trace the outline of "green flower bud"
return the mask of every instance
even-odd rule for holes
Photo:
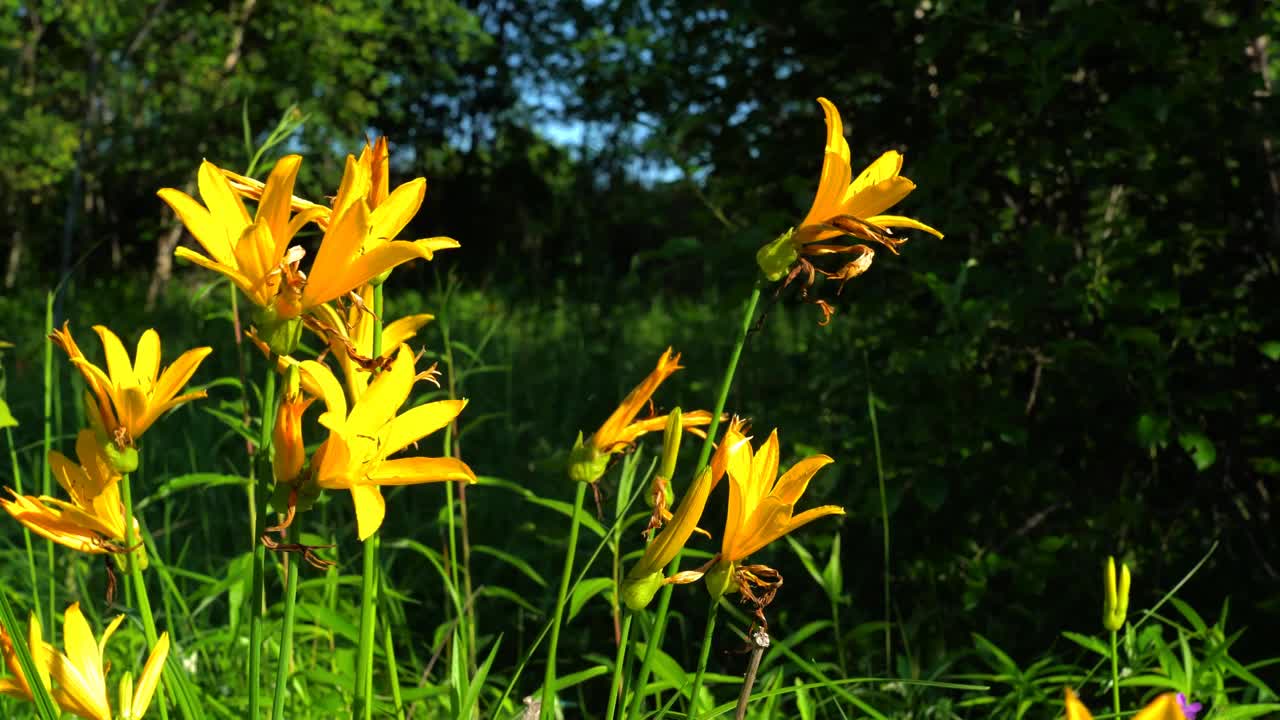
[[[258,333],[258,337],[277,355],[290,355],[295,351],[300,343],[303,326],[301,317],[283,318],[273,307],[257,308],[253,316],[253,320]]]
[[[799,255],[792,240],[794,232],[793,227],[758,250],[756,258],[758,265],[765,276],[771,283],[783,278],[798,259]]]
[[[682,413],[680,408],[676,407],[669,414],[667,423],[665,427],[662,459],[658,472],[658,476],[669,480],[674,477],[675,469],[682,436]]]
[[[121,474],[128,474],[136,471],[139,461],[139,456],[136,448],[130,447],[121,449],[112,441],[103,442],[104,453],[113,470]]]
[[[568,474],[571,480],[579,482],[594,483],[602,477],[608,468],[609,454],[598,452],[593,445],[585,444],[580,431],[576,441],[569,455],[568,466]]]
[[[632,579],[628,577],[623,583],[621,589],[621,595],[624,603],[630,610],[637,611],[644,609],[652,600],[664,583],[664,577],[662,571],[658,571],[638,579]]]
[[[730,593],[737,592],[737,587],[733,581],[736,568],[732,562],[719,561],[704,577],[708,593],[716,600]]]

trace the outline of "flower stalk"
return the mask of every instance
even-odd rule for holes
[[[357,662],[356,693],[356,713],[352,718],[368,720],[372,717],[373,692],[372,688],[373,658],[375,644],[376,610],[378,583],[378,561],[380,545],[380,535],[376,530],[363,543],[360,629]],[[374,286],[373,309],[372,358],[380,357],[382,350],[382,339],[383,286],[379,283]]]
[[[257,490],[255,511],[251,519],[253,530],[252,588],[250,600],[249,625],[249,660],[247,677],[249,718],[260,718],[260,688],[265,580],[265,546],[261,541],[270,493],[267,489],[268,485],[263,479],[263,487]],[[272,422],[276,397],[276,384],[275,357],[273,353],[268,361],[262,398],[261,433],[255,456],[255,479],[260,472],[264,479],[270,475],[270,451],[272,439]]]
[[[706,438],[700,451],[695,468],[695,477],[706,467],[710,459],[715,437],[740,358],[748,336],[765,281],[757,280],[746,302],[736,338],[718,390],[715,404],[712,408]],[[649,637],[637,680],[633,699],[627,717],[632,720],[639,717],[645,689],[657,654],[655,648],[661,646],[666,627],[673,585],[666,585],[661,589],[651,637]],[[668,566],[666,575],[673,576],[679,569],[680,556],[678,553]]]
[[[576,481],[574,512],[571,522],[563,570],[556,601],[555,612],[552,623],[542,695],[541,718],[554,718],[556,670],[556,658],[561,624],[565,608],[573,567],[578,536],[586,489],[589,483]]]
[[[133,584],[139,611],[143,621],[144,633],[149,647],[155,647],[159,639],[146,586],[144,581],[142,565],[135,556],[135,551],[131,550],[125,557]],[[129,474],[124,474],[120,480],[122,500],[125,507],[125,542],[128,549],[140,544],[142,540],[134,535],[134,517],[130,478]],[[168,714],[166,698],[163,691],[157,694],[156,703],[162,719],[167,720]],[[170,684],[168,678],[161,678],[164,685]],[[145,554],[145,547],[138,550]]]
[[[709,657],[719,605],[719,598],[713,598],[710,603],[699,659],[690,694],[690,707],[688,715],[689,720],[698,720],[698,702]]]

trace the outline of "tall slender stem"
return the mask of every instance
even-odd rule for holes
[[[624,675],[623,667],[630,656],[628,652],[630,647],[629,638],[634,615],[632,611],[625,609],[615,661],[613,676],[610,688],[610,696],[607,708],[606,720],[614,720],[617,708],[624,695]]]
[[[1121,712],[1119,686],[1118,654],[1117,631],[1110,631],[1111,660],[1112,687],[1113,703],[1113,708],[1116,718],[1119,718]]]
[[[754,286],[745,305],[738,331],[717,395],[706,437],[700,452],[694,476],[696,477],[708,463],[720,421],[736,372],[765,282],[759,279]],[[652,669],[652,664],[662,643],[665,632],[673,585],[665,585],[660,592],[652,634],[648,639],[633,697],[627,717],[631,719],[639,717],[646,686]],[[680,555],[678,553],[667,568],[667,576],[672,575],[679,570]]]
[[[269,495],[264,489],[259,489],[251,518],[253,537],[252,584],[249,618],[249,658],[247,680],[249,718],[260,718],[260,689],[265,580],[265,547],[260,540],[263,529]],[[260,473],[264,479],[270,476],[271,419],[274,415],[276,388],[275,354],[268,359],[263,391],[260,440],[254,455],[254,483],[263,482],[257,478]]]
[[[378,573],[379,569],[378,561],[380,545],[380,534],[376,532],[363,543],[360,629],[358,649],[354,720],[367,720],[372,719],[373,691],[372,678],[377,616],[376,609],[379,585]],[[376,358],[381,356],[383,328],[382,318],[383,308],[383,289],[380,283],[374,286],[373,309],[372,356]]]
[[[17,495],[24,495],[21,470],[11,428],[6,426],[5,431],[10,456],[11,466],[14,482],[14,490]],[[23,535],[33,597],[38,597],[38,577],[30,530],[23,524]],[[39,609],[39,603],[35,602],[35,607]]]
[[[53,341],[46,341],[44,345],[43,366],[44,391],[43,396],[43,407],[41,473],[41,494],[47,496],[52,495],[51,470],[48,457],[51,449],[53,429],[53,397],[55,380],[52,361]],[[45,627],[49,628],[50,642],[56,642],[58,624],[53,622],[56,617],[56,575],[54,545],[52,541],[46,539],[46,552],[48,576],[48,603]],[[46,293],[45,322],[46,338],[53,332],[54,316],[55,291]],[[37,589],[32,587],[33,597],[38,593]]]
[[[457,516],[460,521],[460,528],[455,526],[455,510],[454,483],[448,483],[446,489],[448,528],[449,569],[453,593],[461,589],[464,604],[469,604],[473,591],[471,575],[468,511],[465,483],[457,487]],[[439,318],[447,376],[448,399],[454,400],[458,399],[457,374],[451,338],[451,329],[449,305],[454,286],[451,280],[446,288]],[[474,673],[476,669],[476,644],[477,626],[476,611],[473,606],[469,616],[458,618],[462,631],[463,652],[470,672]],[[443,449],[445,456],[461,458],[458,421],[456,416],[445,429]],[[461,545],[461,562],[459,558],[459,545]],[[458,652],[459,648],[453,648],[452,652]]]
[[[144,546],[129,551],[126,556],[129,573],[132,578],[139,611],[143,621],[144,633],[149,646],[154,647],[158,641],[158,637],[141,565],[138,561],[137,553],[147,553]],[[125,511],[125,547],[132,548],[143,545],[134,532],[134,518],[130,476],[125,473],[119,482]],[[167,703],[164,692],[156,693],[156,703],[159,709],[161,718],[168,719]],[[163,685],[170,685],[170,679],[162,676]]]
[[[292,664],[292,653],[296,599],[299,576],[299,558],[284,554],[284,560],[287,570],[284,615],[280,638],[280,647],[271,717],[276,720],[284,718],[284,700],[290,668]],[[296,544],[299,538],[298,521],[295,519],[288,529],[287,543]]]
[[[573,568],[580,523],[587,483],[577,481],[575,494],[574,511],[571,523],[563,570],[559,587],[549,642],[546,668],[544,680],[540,718],[554,718],[556,670],[556,660],[560,630]]]
[[[893,675],[891,632],[892,627],[890,545],[891,538],[886,486],[874,394],[869,383],[867,393],[868,412],[872,431],[875,455],[882,529],[883,597],[885,617],[884,634],[884,648],[886,660],[886,676]],[[867,368],[867,378],[871,377],[868,358],[864,353],[864,364]],[[837,636],[837,645],[841,648],[840,639]]]
[[[697,669],[691,690],[690,701],[690,707],[688,715],[689,720],[697,720],[698,714],[698,702],[700,694],[712,643],[714,630],[719,606],[719,598],[713,598],[710,603]]]
[[[390,617],[384,614],[383,623],[383,642],[384,654],[388,661],[388,671],[395,715],[398,720],[405,720],[405,712],[393,643],[393,634]]]

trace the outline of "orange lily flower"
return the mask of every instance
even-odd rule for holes
[[[362,396],[369,384],[374,370],[388,365],[400,346],[406,342],[435,317],[430,314],[416,314],[397,319],[383,326],[380,357],[372,358],[375,320],[372,310],[373,286],[367,285],[360,290],[361,303],[352,303],[345,316],[328,304],[315,309],[314,322],[308,321],[308,327],[317,333],[327,343],[343,374],[349,396],[356,399]]]
[[[569,477],[576,481],[593,483],[603,476],[612,455],[622,451],[634,443],[637,438],[646,433],[663,429],[667,421],[666,414],[635,421],[636,417],[649,401],[663,381],[683,367],[679,365],[680,354],[673,354],[670,346],[659,359],[655,369],[625,397],[616,410],[609,416],[601,427],[584,442],[580,433],[569,459]],[[681,421],[684,429],[708,425],[711,419],[709,411],[694,411],[683,414]]]
[[[118,484],[120,477],[91,430],[85,429],[78,433],[76,447],[79,463],[74,463],[59,452],[50,451],[49,460],[54,477],[71,498],[71,502],[45,496],[38,497],[11,495],[10,499],[0,498],[0,507],[29,529],[41,536],[77,551],[93,554],[125,552],[125,517]],[[134,537],[140,537],[139,525],[134,520]],[[139,560],[145,563],[145,553],[137,553]]]
[[[1160,695],[1144,708],[1132,716],[1132,720],[1188,720],[1180,707],[1175,693],[1169,692]],[[1065,688],[1065,700],[1066,720],[1093,720],[1093,716],[1079,699],[1073,690]]]
[[[289,265],[301,258],[300,252],[289,253],[289,243],[302,227],[322,214],[322,208],[312,205],[291,216],[292,192],[301,162],[300,155],[287,155],[277,162],[258,196],[258,207],[252,219],[223,170],[207,160],[202,163],[198,175],[198,185],[205,206],[175,188],[163,188],[157,193],[176,213],[207,255],[182,247],[175,249],[175,255],[227,277],[256,305],[269,308],[279,293]]]
[[[93,426],[122,449],[133,447],[137,439],[165,412],[188,401],[206,397],[204,390],[177,395],[212,349],[208,347],[196,348],[185,352],[171,365],[160,372],[161,350],[160,338],[154,329],[148,329],[138,341],[134,362],[130,362],[128,354],[120,340],[111,330],[101,325],[94,326],[103,346],[106,359],[106,372],[86,359],[70,334],[68,323],[60,330],[55,330],[49,337],[66,352],[85,379],[94,402],[87,403]]]
[[[0,654],[11,677],[0,678],[0,694],[32,702],[34,701],[32,690],[23,672],[11,639],[0,625]],[[36,616],[31,614],[29,624],[28,648],[37,673],[46,691],[52,694],[52,689],[49,669],[53,648],[47,643],[43,641],[41,624]]]
[[[303,373],[310,375],[321,390],[327,409],[320,417],[320,423],[330,431],[329,437],[313,456],[312,463],[314,480],[321,489],[349,489],[355,506],[359,539],[363,541],[379,529],[385,515],[385,501],[380,490],[381,486],[447,481],[475,482],[476,476],[469,466],[460,460],[448,457],[411,457],[388,459],[392,455],[449,424],[465,407],[467,400],[446,400],[426,403],[397,414],[419,376],[415,374],[415,360],[411,349],[401,345],[389,369],[377,375],[349,410],[340,383],[325,366],[310,360],[300,364]]]
[[[53,694],[56,701],[64,709],[86,720],[113,720],[104,667],[104,655],[107,642],[123,620],[123,615],[118,616],[108,625],[100,641],[94,638],[92,630],[76,602],[65,610],[63,631],[66,654],[54,653],[49,664],[50,674],[59,683]],[[168,632],[161,634],[152,650],[135,687],[131,675],[122,678],[119,696],[122,704],[120,716],[123,720],[142,720],[154,694],[169,650]]]
[[[729,478],[729,503],[718,562],[709,575],[723,574],[725,580],[736,576],[741,561],[776,540],[821,517],[845,514],[843,507],[828,505],[793,514],[795,507],[816,471],[834,461],[827,455],[816,455],[801,460],[778,478],[780,451],[777,430],[773,431],[765,442],[753,453],[749,439],[742,434],[742,421],[734,418],[722,439],[712,463],[713,477],[723,471]]]
[[[893,235],[892,228],[906,228],[920,230],[942,238],[941,232],[917,220],[904,216],[883,214],[915,189],[915,183],[900,175],[903,160],[897,151],[887,151],[853,179],[850,152],[839,111],[828,99],[819,97],[818,101],[826,114],[827,134],[823,165],[818,188],[809,211],[798,227],[761,248],[757,255],[758,263],[768,280],[781,280],[803,255],[852,254],[855,258],[838,271],[827,274],[845,281],[863,272],[870,266],[874,251],[866,245],[829,244],[824,242],[845,235],[879,243],[895,253],[902,240]]]

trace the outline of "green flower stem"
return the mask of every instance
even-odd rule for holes
[[[41,483],[41,495],[48,496],[52,495],[52,478],[49,457],[52,444],[53,426],[53,398],[55,378],[53,368],[53,340],[47,340],[44,345],[43,366],[44,391],[43,396],[43,424],[41,466],[42,470]],[[56,642],[58,626],[54,621],[57,616],[56,609],[56,576],[54,543],[46,538],[46,551],[48,578],[48,606],[45,626],[48,630],[49,642]],[[45,320],[45,333],[47,338],[53,333],[55,290],[46,293]],[[33,594],[37,592],[33,585]]]
[[[713,634],[719,607],[719,598],[711,599],[699,660],[690,695],[690,707],[688,715],[689,720],[697,720],[698,698],[700,693],[712,643]]]
[[[1118,654],[1117,631],[1110,631],[1111,660],[1112,689],[1113,701],[1113,707],[1116,719],[1120,717],[1121,712],[1119,686]]]
[[[461,586],[463,601],[469,603],[473,595],[471,572],[468,511],[465,484],[457,486],[457,515],[459,527],[455,527],[455,510],[454,483],[446,483],[448,528],[449,569],[453,592]],[[458,398],[457,375],[452,343],[449,305],[455,285],[451,280],[446,288],[438,320],[444,351],[443,360],[446,366],[448,398],[454,401]],[[458,618],[463,631],[460,635],[464,649],[452,648],[453,652],[463,651],[469,672],[474,674],[476,670],[477,609],[473,605],[467,616]],[[461,458],[457,417],[445,428],[443,454],[447,457]],[[459,545],[461,545],[461,562],[459,562]]]
[[[623,667],[629,657],[628,650],[630,646],[629,639],[634,613],[626,609],[622,622],[620,638],[615,659],[614,673],[612,678],[609,702],[607,708],[606,720],[614,720],[617,707],[623,695],[623,682],[624,676]]]
[[[756,282],[745,305],[738,332],[717,395],[706,437],[700,452],[694,475],[695,478],[708,463],[720,421],[745,343],[750,330],[757,306],[766,282],[762,279]],[[646,686],[652,670],[652,664],[657,654],[656,649],[661,647],[665,631],[673,585],[665,585],[660,592],[652,634],[648,639],[632,701],[627,717],[631,720],[639,717]],[[679,570],[680,554],[677,554],[668,567],[667,576],[673,575]]]
[[[370,720],[372,716],[373,694],[372,683],[377,615],[378,583],[380,535],[376,532],[363,542],[360,630],[358,646],[354,720]],[[380,283],[374,286],[373,309],[372,357],[376,358],[381,355],[382,337],[383,288]],[[387,659],[394,664],[392,658]]]
[[[284,699],[292,658],[295,610],[301,558],[285,555],[287,574],[283,624],[281,630],[279,655],[271,718],[276,719],[284,718]],[[296,544],[299,540],[298,523],[296,519],[287,530],[287,543]]]
[[[10,457],[15,493],[19,495],[24,495],[21,470],[14,441],[11,427],[6,427],[5,431]],[[34,597],[37,592],[38,584],[38,578],[30,530],[23,524],[23,531],[24,543],[31,584],[31,591]],[[38,600],[35,604],[38,608]]]
[[[146,553],[145,547],[134,550],[130,550],[126,556],[129,573],[132,578],[139,611],[143,621],[144,633],[149,646],[155,648],[158,638],[149,598],[144,581],[143,570],[135,555],[139,552]],[[134,518],[130,476],[125,473],[119,482],[125,510],[125,547],[131,548],[142,543],[134,533]],[[162,718],[167,720],[168,716],[167,702],[164,692],[156,693],[155,700]],[[172,679],[162,675],[162,686],[172,686]]]
[[[561,623],[564,612],[573,566],[587,483],[577,481],[574,506],[564,564],[551,629],[543,688],[540,718],[554,718],[556,670],[556,660]]]
[[[405,712],[398,672],[398,667],[395,660],[393,633],[390,617],[385,617],[382,624],[383,630],[383,644],[384,654],[388,660],[388,670],[395,714],[397,720],[405,720]]]
[[[883,641],[886,660],[886,676],[891,676],[893,672],[892,650],[891,561],[890,549],[891,535],[886,486],[874,393],[868,382],[867,395],[868,413],[872,431],[876,463],[880,512],[882,521],[883,602],[884,602],[885,621]],[[842,672],[846,673],[842,637],[839,632],[838,623],[838,614],[833,611],[833,617],[837,618],[836,626],[837,644]],[[864,352],[864,365],[867,369],[867,377],[871,378],[869,360]],[[835,612],[837,605],[833,598],[832,607]]]
[[[252,585],[249,618],[249,659],[247,676],[248,700],[248,715],[251,719],[260,717],[260,689],[265,579],[265,547],[260,540],[264,527],[269,494],[265,488],[268,484],[266,480],[270,475],[270,454],[272,421],[276,397],[276,359],[273,353],[268,359],[262,399],[261,430],[260,439],[254,457],[254,483],[261,482],[264,487],[258,489],[254,511],[251,520],[253,536]],[[258,473],[262,473],[262,480],[257,479]]]

